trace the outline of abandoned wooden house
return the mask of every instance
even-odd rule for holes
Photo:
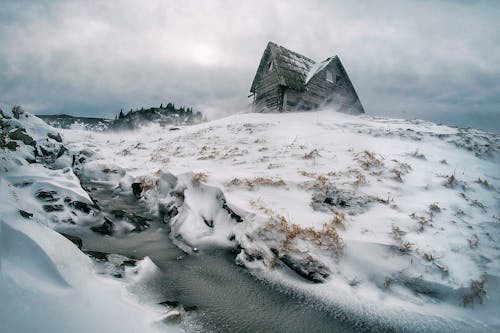
[[[338,56],[334,56],[318,63],[304,56],[287,49],[272,42],[269,42],[264,52],[250,90],[253,101],[254,112],[275,111],[313,110],[328,105],[334,105],[339,111],[357,114],[365,112],[355,90]]]

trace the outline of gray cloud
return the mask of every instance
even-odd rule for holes
[[[498,130],[498,121],[500,88],[500,27],[496,20],[500,15],[500,5],[495,1],[408,1],[367,2],[319,1],[255,1],[243,3],[232,1],[118,1],[96,2],[82,1],[58,2],[4,1],[0,15],[0,102],[11,104],[19,103],[35,113],[67,112],[76,114],[113,116],[118,110],[169,102],[193,106],[215,117],[240,111],[249,103],[247,96],[250,84],[267,41],[272,40],[319,61],[335,53],[340,56],[369,114],[427,119],[465,126],[469,125]]]

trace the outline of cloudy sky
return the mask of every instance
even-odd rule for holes
[[[114,116],[119,110],[156,105],[172,101],[179,105],[193,106],[214,118],[244,110],[249,103],[248,92],[262,53],[270,40],[319,61],[335,54],[339,55],[368,114],[414,119],[418,118],[454,124],[500,130],[500,1],[402,1],[202,1],[44,1],[2,0],[0,15],[0,103],[17,104],[34,113],[66,113],[90,116]]]

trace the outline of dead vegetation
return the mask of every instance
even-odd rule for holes
[[[345,228],[345,214],[336,214],[331,221],[322,225],[321,229],[317,229],[312,227],[303,227],[293,223],[290,223],[286,217],[268,208],[260,201],[251,200],[251,205],[265,214],[269,217],[269,221],[259,233],[262,237],[264,233],[278,232],[283,236],[279,251],[281,254],[290,252],[295,250],[294,245],[299,241],[304,241],[310,244],[314,244],[321,249],[333,251],[335,255],[341,255],[344,244],[336,229],[339,226]]]
[[[420,153],[418,149],[417,148],[414,152],[409,154],[411,156],[417,159],[426,160],[426,158],[424,154]]]
[[[317,149],[314,149],[309,152],[304,154],[303,158],[306,159],[310,160],[312,159],[316,159],[317,157],[321,157]]]
[[[396,164],[395,165],[390,171],[394,174],[393,179],[394,179],[399,182],[403,182],[403,176],[409,173],[410,170],[412,169],[410,165],[406,163],[398,161],[399,160],[394,160],[392,161]]]
[[[461,190],[467,191],[467,185],[464,181],[457,179],[457,178],[453,173],[452,175],[446,176],[441,176],[445,178],[445,182],[443,185],[448,188],[452,188],[453,189],[459,186],[463,189]]]
[[[486,283],[487,281],[485,276],[483,275],[480,279],[476,280],[472,280],[469,287],[469,291],[465,294],[464,294],[462,298],[462,302],[465,307],[469,306],[473,307],[473,305],[476,300],[482,305],[483,299],[486,295]]]
[[[206,173],[200,172],[194,174],[191,180],[192,184],[194,187],[198,187],[201,183],[206,182],[208,177]]]
[[[287,185],[283,179],[276,177],[273,178],[269,177],[256,177],[251,179],[245,178],[242,179],[238,178],[234,178],[226,184],[226,187],[230,187],[234,186],[241,187],[245,187],[250,190],[252,190],[257,187],[261,186],[274,187],[282,187]]]
[[[374,152],[371,152],[367,150],[363,150],[363,151],[356,154],[355,155],[355,159],[360,165],[364,170],[370,170],[382,168],[384,165],[383,160],[382,162],[382,157],[377,157]]]
[[[480,178],[479,178],[474,182],[481,185],[485,188],[489,190],[495,189],[494,188],[485,178],[484,180]]]
[[[413,213],[409,215],[410,217],[411,218],[417,222],[418,226],[418,231],[421,232],[424,230],[425,226],[431,225],[430,224],[430,219],[423,216],[420,216],[415,213]]]

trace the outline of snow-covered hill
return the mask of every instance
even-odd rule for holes
[[[124,133],[95,133],[73,130],[62,130],[65,151],[53,165],[71,166],[35,180],[36,184],[74,176],[73,171],[88,180],[115,186],[117,191],[130,194],[133,183],[135,191],[154,213],[160,214],[171,227],[171,237],[181,249],[191,254],[215,246],[238,248],[235,263],[245,267],[256,276],[314,298],[325,304],[333,303],[341,307],[347,315],[385,323],[396,330],[421,331],[497,331],[500,327],[497,314],[500,306],[499,193],[500,189],[499,156],[500,136],[471,129],[455,129],[426,122],[350,116],[326,110],[319,112],[276,114],[242,114],[199,125],[184,127],[174,133],[155,125]],[[5,151],[3,155],[3,191],[23,192],[22,200],[14,200],[13,206],[32,211],[31,201],[37,190],[14,185],[29,172],[22,168],[42,168],[22,160],[19,154]],[[54,227],[68,218],[69,211],[64,209],[50,214],[50,219],[44,219],[42,211],[36,221]],[[59,185],[57,192],[74,191],[74,200],[86,202],[85,194],[69,185]],[[83,215],[71,216],[76,228],[88,227],[88,219]],[[119,225],[113,225],[109,232],[122,232]],[[33,119],[30,126],[41,126]]]

